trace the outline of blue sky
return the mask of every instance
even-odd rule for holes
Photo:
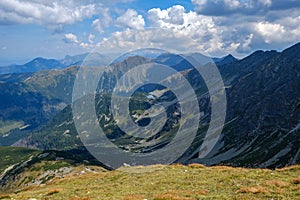
[[[151,47],[159,48],[181,52],[199,52],[214,56],[222,56],[230,53],[238,57],[242,57],[258,49],[272,49],[281,50],[299,41],[300,29],[300,1],[296,0],[175,0],[113,0],[109,1],[101,0],[87,0],[83,1],[71,0],[55,0],[51,1],[41,0],[1,0],[0,5],[0,66],[15,63],[24,63],[36,57],[61,58],[68,54],[73,55],[92,51],[97,45],[103,53],[124,52],[138,48]]]

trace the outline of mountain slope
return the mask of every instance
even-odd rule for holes
[[[265,52],[259,51],[238,62],[233,65],[223,66],[223,76],[227,76],[233,71],[240,69],[240,75],[232,82],[227,90],[228,103],[227,118],[228,123],[223,132],[222,140],[211,155],[211,157],[203,160],[199,159],[193,160],[190,162],[204,162],[212,164],[223,162],[233,165],[244,166],[275,167],[294,164],[300,162],[299,144],[300,144],[299,136],[300,110],[300,44],[298,44],[280,53],[273,51]]]
[[[8,74],[0,76],[0,86],[1,90],[0,97],[1,98],[0,113],[0,145],[11,145],[20,139],[25,137],[33,130],[46,124],[52,117],[71,103],[71,98],[73,85],[78,68],[76,67],[70,67],[65,69],[59,70],[43,71],[35,73],[17,74]]]

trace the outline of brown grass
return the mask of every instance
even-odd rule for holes
[[[69,200],[91,200],[91,198],[87,197],[73,197],[69,198]]]
[[[244,187],[237,191],[240,193],[251,193],[253,194],[264,193],[264,194],[269,192],[268,188],[263,187],[259,186],[254,186],[256,187]]]
[[[206,166],[201,164],[193,163],[194,164],[189,164],[188,167],[195,168],[206,168]]]
[[[62,189],[51,189],[53,190],[49,190],[46,194],[48,196],[52,196],[50,195],[56,194],[62,192]]]
[[[155,197],[154,200],[196,200],[195,198],[187,197],[178,196],[173,194],[165,193],[167,194],[160,194]]]
[[[131,195],[127,195],[122,199],[125,200],[143,200],[146,198],[142,195],[138,195],[132,194]]]
[[[228,166],[213,166],[209,168],[211,169],[221,171],[225,171],[240,170],[238,171],[246,170],[243,168],[236,168]]]
[[[194,200],[197,198],[192,198],[192,196],[197,195],[206,195],[210,192],[207,190],[204,189],[200,190],[170,190],[166,193],[157,195],[154,199],[155,200]]]
[[[210,192],[208,190],[204,189],[203,190],[199,190],[195,191],[195,194],[204,195],[206,195]]]
[[[266,181],[266,185],[273,185],[279,187],[288,187],[290,184],[287,182],[286,182],[279,180],[274,180],[270,181]]]
[[[292,180],[293,184],[300,184],[300,177],[296,177],[298,178],[293,179],[293,182]]]
[[[187,167],[185,165],[178,163],[173,164],[169,165],[174,168],[182,168]]]
[[[294,165],[292,166],[285,167],[283,168],[279,168],[275,170],[281,172],[284,171],[291,171],[295,170],[300,169],[300,165]]]

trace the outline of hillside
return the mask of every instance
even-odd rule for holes
[[[36,73],[12,74],[0,75],[0,87],[1,91],[0,96],[1,101],[0,110],[0,145],[5,146],[14,144],[17,141],[27,136],[31,131],[44,125],[71,102],[71,92],[78,67],[71,67],[63,70],[42,71]]]
[[[123,167],[118,170],[112,171],[107,171],[99,169],[86,168],[79,172],[54,179],[50,182],[41,185],[19,188],[14,192],[1,194],[0,199],[18,199],[22,200],[35,199],[44,199],[89,200],[98,199],[104,200],[108,199],[141,200],[186,200],[209,199],[276,199],[297,199],[300,194],[300,167],[296,166],[280,169],[273,170],[259,169],[248,169],[225,167],[207,167],[197,164],[193,164],[188,166],[177,165],[165,166],[161,165],[144,167]]]
[[[18,147],[0,147],[0,156],[2,160],[0,167],[0,192],[11,191],[15,191],[19,188],[23,188],[24,187],[44,184],[52,181],[53,179],[70,175],[78,174],[85,169],[107,171],[100,166],[104,166],[96,160],[84,149],[80,149],[69,151],[44,151],[29,149]]]
[[[0,173],[1,173],[10,166],[11,166],[17,163],[26,161],[27,160],[32,156],[34,156],[40,153],[40,151],[36,150],[18,147],[0,147],[0,155],[1,159],[0,168]]]

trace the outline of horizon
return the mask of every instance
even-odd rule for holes
[[[257,50],[272,50],[281,51],[298,42],[298,36],[300,32],[300,16],[298,11],[300,3],[292,0],[285,1],[269,0],[264,2],[256,0],[252,1],[233,0],[229,1],[182,0],[170,1],[158,1],[144,2],[140,0],[129,0],[113,1],[93,0],[86,2],[78,2],[73,0],[63,1],[55,1],[51,3],[19,0],[15,0],[11,2],[6,1],[0,2],[0,9],[3,13],[0,17],[0,33],[1,37],[0,48],[0,66],[12,64],[23,64],[37,57],[60,59],[67,55],[77,55],[92,51],[97,46],[102,45],[103,51],[118,51],[125,52],[133,48],[154,47],[183,51],[187,50],[197,52],[214,57],[222,57],[229,54],[241,59]]]
[[[1,64],[0,62],[0,67],[5,67],[13,65],[23,65],[28,63],[36,59],[40,58],[49,60],[52,59],[57,60],[59,61],[64,59],[68,56],[75,57],[73,56],[77,56],[93,53],[91,52],[83,52],[79,54],[71,54],[73,55],[67,54],[59,58],[49,57],[44,57],[38,56],[27,59],[26,60],[18,61],[11,63]],[[230,53],[222,56],[216,57],[211,57],[213,60],[214,58],[219,59],[224,58],[230,55],[239,60],[245,59],[246,58],[254,53],[258,51],[265,51],[263,52],[271,51],[275,51],[280,53],[285,50],[291,47],[300,43],[300,41],[293,44],[283,48],[282,50],[270,49],[258,49],[254,50],[250,53],[242,57],[238,57],[233,55]],[[106,53],[108,54],[100,54],[105,56],[109,56],[112,54]],[[188,52],[191,53],[202,53],[200,52]],[[210,55],[203,54],[203,55],[208,56]]]

